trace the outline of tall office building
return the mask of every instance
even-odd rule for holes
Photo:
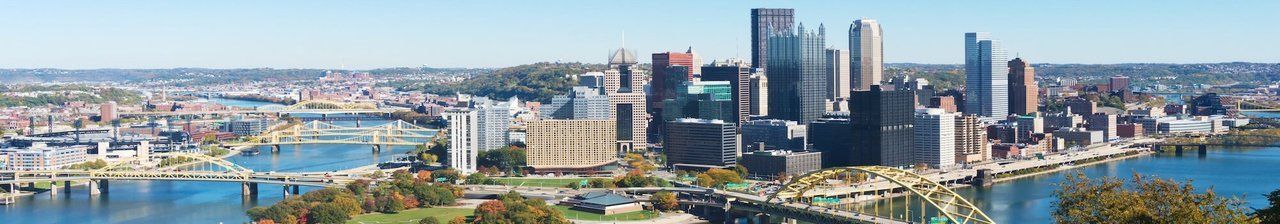
[[[982,32],[965,33],[965,71],[966,75],[965,102],[965,113],[970,114],[976,114],[983,117],[992,118],[1002,118],[1009,114],[1008,81],[1008,68],[1006,62],[1006,53],[997,40],[992,39],[988,33]]]
[[[914,165],[914,128],[913,113],[914,109],[913,100],[916,96],[912,91],[904,90],[891,91],[881,89],[880,85],[872,85],[869,91],[854,91],[850,98],[850,125],[852,129],[852,135],[846,139],[851,142],[854,165],[869,165],[902,166]]]
[[[828,81],[826,73],[825,46],[825,29],[821,24],[816,32],[805,30],[801,23],[795,31],[787,30],[775,32],[769,39],[769,68],[765,70],[769,80],[768,84],[769,94],[769,116],[776,119],[791,120],[805,123],[818,119],[826,111],[826,98]]]
[[[944,169],[953,167],[956,161],[955,148],[955,118],[959,115],[937,108],[930,108],[917,111],[914,118],[915,142],[915,160],[919,163],[927,164],[930,168],[939,168]]]
[[[575,120],[561,120],[545,119],[527,122],[527,134],[526,138],[527,148],[527,164],[539,173],[558,172],[591,173],[601,167],[617,160],[615,124],[615,120],[603,119]]]
[[[732,110],[738,114],[735,123],[741,124],[746,121],[750,114],[750,82],[751,68],[746,62],[740,59],[728,59],[722,62],[717,61],[708,66],[703,66],[701,70],[702,71],[701,78],[702,81],[728,81],[732,87],[732,100],[734,104]]]
[[[1009,71],[1010,97],[1010,112],[1014,114],[1024,115],[1038,112],[1038,106],[1039,102],[1038,95],[1038,88],[1034,80],[1035,72],[1034,68],[1027,62],[1020,58],[1016,58],[1008,62]]]
[[[863,91],[869,90],[871,85],[879,85],[883,77],[883,47],[881,27],[876,20],[866,19],[854,20],[849,30],[850,61],[852,81],[852,88],[856,90]]]
[[[477,140],[479,133],[479,126],[476,111],[469,109],[450,109],[443,112],[443,117],[448,123],[449,147],[446,153],[448,158],[447,163],[449,167],[464,173],[476,172],[476,164],[479,148]]]
[[[827,63],[826,72],[829,75],[827,99],[830,100],[847,99],[850,92],[850,88],[852,84],[850,80],[850,60],[849,51],[837,49],[826,49],[826,56]]]
[[[690,169],[697,170],[703,170],[711,168],[726,168],[736,165],[738,155],[736,129],[732,123],[717,120],[695,119],[681,119],[666,123],[667,131],[664,141],[668,165],[675,169],[686,170]]]
[[[646,108],[646,95],[644,91],[645,77],[644,71],[634,67],[637,63],[634,53],[624,48],[620,48],[613,53],[609,60],[609,70],[605,70],[605,94],[609,98],[611,109],[610,117],[616,119],[617,130],[618,150],[621,152],[642,151],[647,148],[647,136],[648,116]]]
[[[574,86],[568,94],[553,97],[550,103],[542,105],[539,110],[543,119],[604,119],[609,118],[610,106],[608,97],[600,93],[600,89],[583,86]]]
[[[649,81],[650,87],[650,93],[647,98],[649,109],[653,111],[658,111],[662,109],[660,104],[662,100],[673,98],[674,88],[673,84],[678,84],[687,81],[693,80],[695,67],[702,66],[694,64],[693,55],[689,53],[673,52],[652,53],[652,74]],[[680,66],[684,68],[670,68],[674,66]]]
[[[1118,139],[1117,124],[1118,126],[1117,115],[1102,113],[1095,113],[1087,117],[1088,120],[1086,130],[1093,131],[1102,131],[1104,140]]]
[[[755,116],[767,116],[769,111],[768,106],[768,84],[767,77],[761,74],[754,73],[750,76],[749,91],[749,114]]]
[[[475,100],[473,107],[477,114],[478,132],[476,140],[476,145],[480,151],[486,151],[501,148],[507,146],[512,116],[510,103],[505,101],[493,101],[486,98],[481,100]]]
[[[955,124],[954,128],[955,136],[955,153],[956,163],[971,164],[991,159],[991,155],[989,147],[987,143],[986,131],[976,115],[964,115],[954,120]]]
[[[752,52],[751,65],[755,68],[767,69],[768,64],[768,46],[770,36],[776,31],[792,30],[794,23],[794,9],[760,8],[751,9],[751,54]]]

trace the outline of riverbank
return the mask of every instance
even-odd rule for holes
[[[1142,156],[1148,156],[1154,154],[1154,152],[1148,151],[1139,151],[1135,154],[1121,156],[1094,161],[1081,164],[1076,164],[1068,166],[1058,166],[1057,168],[1034,172],[1030,173],[1011,176],[1009,177],[997,178],[992,182],[996,184],[1003,182],[1011,181],[1023,178],[1049,174],[1084,167],[1115,161],[1119,161]],[[962,186],[953,187],[953,189],[967,187],[973,185],[964,185]]]

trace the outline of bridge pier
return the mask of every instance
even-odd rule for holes
[[[380,152],[381,147],[382,148],[380,144],[373,144],[371,147],[373,152],[376,153]]]
[[[70,194],[71,192],[72,181],[64,181],[63,189],[64,193]]]
[[[299,194],[299,186],[297,185],[283,185],[283,191],[286,199],[287,198],[293,196],[295,196]]]
[[[88,187],[90,191],[90,195],[99,195],[103,193],[106,193],[109,189],[109,182],[106,180],[89,180],[89,184]]]
[[[271,148],[271,152],[276,153],[278,153],[280,150],[280,145],[276,144],[278,145],[272,145]]]
[[[50,187],[49,194],[51,198],[56,198],[56,197],[58,194],[58,186],[55,180],[54,182],[50,182]]]
[[[242,184],[242,195],[245,196],[256,196],[258,193],[258,183],[245,182],[243,183]]]

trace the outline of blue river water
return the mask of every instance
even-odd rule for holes
[[[46,193],[21,198],[16,204],[0,206],[0,223],[210,223],[241,223],[251,221],[245,216],[244,211],[255,206],[273,204],[283,199],[283,187],[278,185],[259,185],[259,196],[246,200],[241,194],[240,183],[166,181],[111,181],[107,192],[97,196],[90,196],[85,186],[74,186],[70,194],[63,193],[53,197]],[[271,153],[269,148],[263,147],[261,154],[252,156],[236,155],[226,159],[256,171],[309,172],[321,172],[353,168],[392,160],[394,156],[412,150],[412,147],[388,147],[375,154],[368,145],[301,145],[282,147],[279,153]],[[244,107],[271,105],[263,102],[213,99],[213,101]],[[365,120],[361,125],[377,125],[387,122],[378,120]],[[340,125],[352,126],[354,122],[334,122]],[[316,188],[302,186],[301,191],[310,191]]]
[[[1203,191],[1210,188],[1220,196],[1237,197],[1243,199],[1248,207],[1259,208],[1268,206],[1263,194],[1280,188],[1280,165],[1280,148],[1211,148],[1205,157],[1200,157],[1193,153],[1182,156],[1167,154],[1158,154],[1092,165],[1057,173],[1041,175],[998,183],[986,188],[968,188],[956,189],[957,193],[969,199],[999,223],[1051,223],[1052,203],[1056,200],[1052,194],[1067,173],[1080,172],[1090,177],[1115,177],[1127,180],[1135,173],[1157,177],[1182,181],[1190,180],[1197,190]]]

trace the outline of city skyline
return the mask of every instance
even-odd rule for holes
[[[380,4],[275,2],[271,3],[228,2],[168,4],[150,3],[106,4],[94,2],[45,3],[9,3],[1,3],[0,28],[17,31],[0,38],[0,68],[63,68],[67,69],[200,67],[207,68],[301,68],[366,69],[390,67],[501,67],[547,61],[602,63],[601,57],[622,44],[640,54],[680,50],[695,47],[706,61],[750,57],[750,8],[795,8],[795,20],[841,28],[861,18],[875,19],[884,26],[885,63],[963,64],[960,44],[954,37],[964,32],[983,31],[999,34],[1011,56],[1023,55],[1040,63],[1184,63],[1240,61],[1277,63],[1280,31],[1255,28],[1280,18],[1270,12],[1280,7],[1277,2],[1239,2],[1219,3],[1175,2],[1110,2],[1105,7],[1080,2],[1027,4],[927,2],[911,3],[837,2],[753,2],[749,4],[722,2],[581,2],[569,3],[471,2],[389,3]],[[830,48],[848,49],[844,35],[829,35],[826,40]],[[499,14],[482,13],[497,6],[529,9]],[[1005,13],[962,13],[966,10],[992,7]],[[1212,40],[1214,45],[1187,45]],[[670,32],[687,34],[672,39]],[[1082,36],[1095,36],[1107,38],[1072,38]],[[1157,10],[1163,13],[1140,13]]]

